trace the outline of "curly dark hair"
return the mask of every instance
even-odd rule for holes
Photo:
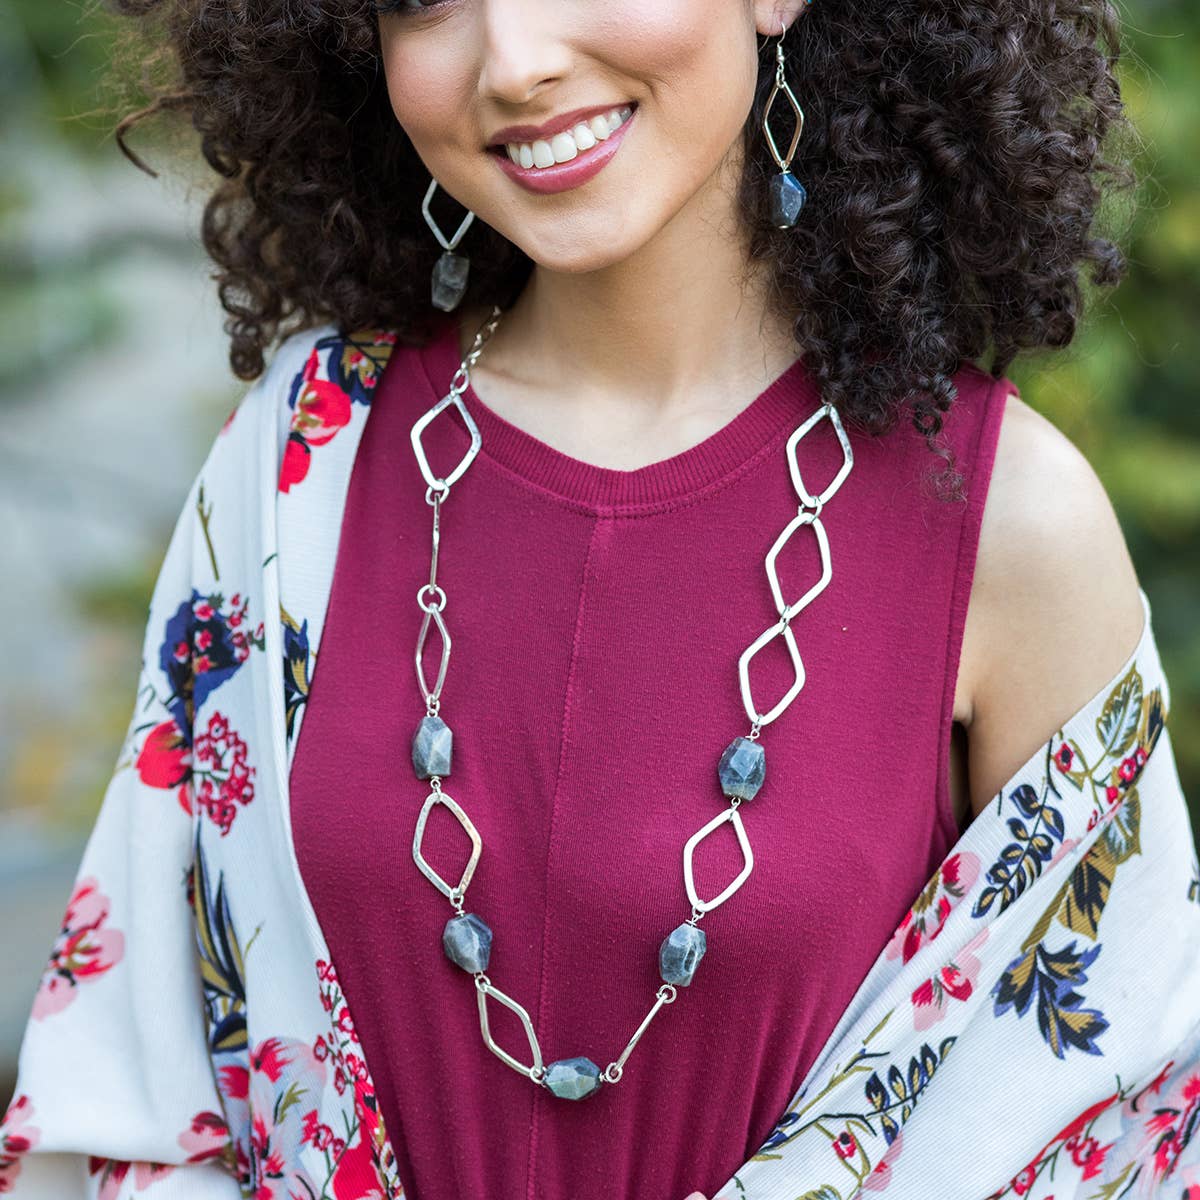
[[[1114,69],[1121,51],[1118,17],[1109,0],[840,0],[804,9],[802,28],[782,42],[806,118],[794,168],[810,194],[797,226],[781,231],[769,221],[767,182],[778,171],[761,134],[760,120],[773,82],[775,38],[764,39],[754,105],[744,128],[745,164],[737,201],[750,235],[750,257],[770,264],[773,302],[782,307],[819,388],[846,421],[877,435],[889,430],[906,404],[931,450],[949,462],[945,476],[961,500],[952,452],[934,442],[957,393],[953,380],[963,361],[993,353],[989,373],[998,379],[1020,351],[1069,345],[1086,306],[1085,266],[1095,288],[1115,286],[1126,270],[1121,250],[1093,229],[1108,191],[1137,183],[1118,132],[1130,133]],[[158,111],[184,112],[198,132],[204,161],[221,177],[203,210],[202,241],[214,261],[234,374],[254,380],[274,339],[329,320],[344,330],[386,325],[404,344],[424,344],[434,329],[427,282],[439,249],[419,214],[428,174],[392,111],[380,62],[376,13],[366,0],[107,0],[158,45],[170,68],[146,105],[120,119],[115,138],[130,160],[152,173],[125,141],[130,128]],[[509,307],[527,281],[534,262],[498,232],[477,220],[462,243],[473,264],[465,304]]]

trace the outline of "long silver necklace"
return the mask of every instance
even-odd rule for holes
[[[482,853],[482,839],[464,810],[441,786],[451,767],[452,731],[439,714],[441,698],[452,642],[443,615],[448,597],[437,581],[441,507],[480,450],[483,438],[460,397],[469,385],[469,372],[500,320],[501,308],[495,307],[453,377],[448,393],[417,420],[410,431],[413,449],[427,485],[425,499],[433,508],[430,578],[417,592],[417,604],[424,614],[417,639],[415,657],[417,678],[427,709],[412,738],[412,757],[417,779],[428,780],[431,788],[417,819],[412,853],[417,867],[449,901],[454,911],[443,929],[443,951],[451,961],[474,977],[483,1041],[502,1061],[561,1099],[581,1099],[621,1079],[626,1061],[661,1006],[675,1002],[678,987],[688,987],[706,950],[706,935],[697,922],[735,893],[747,879],[755,861],[738,806],[754,797],[765,779],[765,751],[759,740],[761,729],[779,717],[803,687],[806,675],[790,621],[824,589],[832,576],[828,542],[820,516],[824,503],[837,491],[853,465],[852,451],[836,410],[827,401],[791,433],[786,448],[789,471],[800,505],[765,557],[766,575],[780,619],[757,637],[739,658],[738,675],[743,704],[751,725],[748,735],[736,737],[721,754],[717,766],[718,781],[729,806],[698,829],[683,846],[683,875],[692,914],[668,934],[659,947],[660,986],[652,1006],[618,1057],[602,1070],[591,1058],[581,1055],[545,1064],[530,1016],[518,1002],[495,986],[487,975],[493,932],[477,914],[464,911],[466,892]],[[706,900],[696,892],[692,856],[698,844],[727,820],[733,825],[744,860],[741,870],[718,895]],[[451,886],[427,862],[420,851],[427,820],[435,804],[445,804],[472,842],[471,855],[457,883]],[[819,580],[792,604],[785,603],[775,566],[777,557],[794,533],[802,527],[812,528],[823,568]],[[814,496],[805,488],[796,454],[798,443],[821,419],[829,419],[843,451],[843,463],[826,489]],[[769,712],[760,712],[752,700],[749,677],[750,662],[773,638],[782,636],[795,671],[795,681]],[[470,431],[471,442],[458,464],[443,478],[433,474],[421,441],[422,431],[452,404]],[[528,1066],[499,1046],[490,1035],[487,1002],[490,997],[514,1011],[527,1036],[532,1063]],[[422,662],[431,620],[436,624],[442,647],[435,687],[429,688]]]

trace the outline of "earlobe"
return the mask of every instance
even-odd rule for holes
[[[801,17],[811,4],[813,0],[756,0],[755,7],[756,27],[760,37],[776,37],[790,28]]]

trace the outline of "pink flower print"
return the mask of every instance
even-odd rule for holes
[[[885,1153],[863,1183],[863,1191],[885,1191],[890,1184],[893,1172],[893,1165],[902,1151],[903,1129],[898,1129],[895,1137]]]
[[[240,1055],[242,1062],[218,1069],[217,1081],[234,1146],[224,1154],[233,1157],[243,1192],[257,1200],[290,1200],[294,1197],[310,1197],[323,1194],[300,1165],[302,1145],[312,1140],[312,1130],[316,1115],[314,1107],[326,1087],[326,1068],[305,1044],[292,1038],[270,1037]]]
[[[913,1009],[913,1027],[916,1032],[927,1029],[944,1019],[952,1001],[965,1001],[971,996],[982,963],[974,952],[985,942],[989,934],[988,926],[984,926],[955,956],[953,960],[943,965],[936,975],[924,981],[911,994]]]
[[[96,1200],[117,1200],[122,1191],[122,1186],[131,1169],[134,1175],[133,1194],[137,1194],[168,1175],[175,1169],[173,1165],[144,1162],[131,1162],[102,1157],[88,1156],[88,1175],[100,1177],[96,1191]]]
[[[124,951],[124,936],[118,929],[103,927],[109,913],[109,900],[99,889],[98,881],[91,875],[78,880],[65,912],[61,928],[42,976],[32,1009],[32,1017],[41,1020],[63,1010],[74,1000],[79,983],[92,981],[108,971],[122,959]]]
[[[21,1169],[22,1159],[40,1140],[40,1129],[32,1124],[33,1108],[28,1095],[22,1094],[13,1098],[0,1124],[0,1193],[12,1192]]]
[[[186,1162],[193,1163],[215,1158],[228,1158],[230,1154],[230,1132],[223,1116],[209,1111],[201,1111],[194,1116],[189,1127],[178,1135],[178,1141],[181,1147],[189,1152]]]
[[[952,910],[970,890],[979,873],[979,858],[967,850],[950,856],[930,880],[892,935],[885,952],[889,959],[901,958],[903,963],[907,963],[926,945],[934,940],[942,930]]]
[[[220,828],[222,836],[229,834],[239,806],[245,806],[253,800],[255,792],[252,777],[256,768],[248,765],[248,744],[229,726],[228,719],[217,710],[210,714],[206,730],[196,737],[193,748],[193,789],[197,802],[201,804],[209,817]]]
[[[1070,838],[1064,838],[1054,853],[1046,867],[1047,870],[1055,864],[1075,847],[1079,844],[1080,839]],[[1097,815],[1093,813],[1087,829],[1093,828],[1097,820]]]

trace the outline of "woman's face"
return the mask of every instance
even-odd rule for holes
[[[429,0],[382,0],[398,8],[378,17],[384,68],[393,111],[429,171],[448,193],[545,267],[566,272],[591,271],[622,260],[655,236],[685,209],[716,220],[732,209],[740,156],[740,134],[751,108],[757,72],[757,37],[794,18],[798,0]],[[506,149],[489,150],[509,125],[540,125],[580,109],[602,113],[628,106],[634,110],[625,127],[602,139],[604,117],[581,116],[568,127],[568,138],[515,136],[533,152],[534,164],[525,168],[512,164]],[[438,204],[434,211],[447,237],[458,227],[462,210]],[[562,159],[574,150],[576,157],[539,175],[547,155]]]

